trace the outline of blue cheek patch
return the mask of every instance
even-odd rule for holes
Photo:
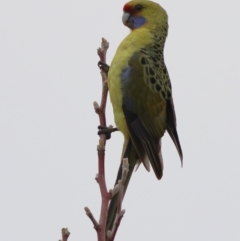
[[[141,16],[137,17],[131,16],[129,20],[129,22],[133,23],[132,24],[132,28],[135,29],[140,27],[146,23],[147,22],[145,18]]]

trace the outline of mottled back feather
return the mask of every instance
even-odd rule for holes
[[[171,97],[171,85],[168,73],[164,62],[163,49],[167,32],[167,24],[159,28],[159,34],[157,33],[153,34],[153,42],[140,49],[140,51],[136,52],[129,61],[128,67],[123,71],[121,79],[122,84],[123,102],[122,107],[133,143],[136,149],[139,154],[140,160],[142,155],[146,153],[149,159],[155,173],[158,179],[162,178],[163,166],[160,144],[160,140],[167,128],[167,102]]]

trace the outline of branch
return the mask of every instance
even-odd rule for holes
[[[94,226],[95,230],[98,230],[99,226],[98,222],[96,220],[88,207],[83,208],[85,209],[86,214],[90,219],[92,222]]]
[[[96,178],[100,188],[102,200],[101,205],[100,217],[99,222],[99,229],[97,230],[98,240],[99,241],[104,241],[105,239],[105,230],[107,217],[108,205],[109,201],[111,197],[108,191],[107,190],[105,176],[105,151],[106,137],[105,133],[100,135],[99,145],[97,146],[98,156],[98,174]],[[96,109],[95,107],[95,110],[99,117],[100,125],[101,126],[106,127],[106,119],[105,112],[108,92],[107,79],[106,73],[102,70],[101,69],[102,83],[102,95],[100,107]],[[106,55],[109,44],[106,39],[102,38],[101,49],[100,47],[97,51],[101,61],[106,64]]]
[[[101,208],[99,222],[96,220],[88,207],[85,207],[86,214],[89,218],[93,224],[94,228],[97,233],[98,241],[105,241],[105,237],[109,241],[113,241],[125,211],[121,209],[124,192],[124,186],[129,168],[128,160],[124,158],[122,167],[123,169],[122,176],[118,183],[113,190],[107,191],[105,176],[105,150],[106,142],[110,137],[112,132],[117,131],[117,128],[113,128],[112,126],[106,127],[106,117],[105,112],[107,100],[108,91],[107,80],[106,68],[109,68],[106,64],[106,55],[109,44],[103,37],[102,39],[101,48],[98,49],[97,52],[100,58],[101,66],[105,66],[101,68],[102,86],[102,92],[101,103],[100,105],[96,102],[93,103],[95,111],[98,115],[100,124],[99,128],[100,130],[98,133],[100,137],[98,147],[97,145],[98,159],[98,173],[95,179],[99,185],[101,196]],[[115,219],[112,231],[108,231],[106,236],[106,226],[108,214],[108,208],[109,202],[114,194],[119,193],[118,198],[116,219]]]
[[[122,210],[122,203],[124,195],[124,189],[125,183],[129,169],[128,157],[123,159],[122,170],[122,176],[118,183],[114,188],[115,189],[117,189],[115,193],[113,189],[113,195],[118,192],[119,193],[118,198],[117,208],[116,217],[113,226],[112,231],[109,230],[107,233],[107,240],[109,241],[113,241],[117,232],[118,228],[120,224],[124,214],[125,214],[125,210]]]
[[[102,95],[100,107],[97,103],[98,102],[94,102],[94,106],[95,110],[99,117],[100,125],[101,126],[106,127],[106,120],[105,113],[107,98],[108,93],[107,80],[106,72],[102,70],[101,69],[102,85]],[[102,38],[101,48],[98,48],[97,52],[101,62],[106,63],[106,55],[109,45],[109,44],[106,39]],[[101,136],[100,136],[101,138],[103,137]],[[105,147],[105,142],[104,145]]]
[[[105,241],[105,230],[107,218],[108,206],[109,201],[111,198],[111,194],[107,190],[105,178],[105,154],[106,136],[103,132],[100,136],[99,143],[97,147],[98,157],[98,173],[95,179],[98,182],[100,189],[102,201],[101,202],[101,206],[100,217],[99,222],[96,221],[89,208],[85,208],[86,213],[92,222],[96,231],[97,231],[98,241]],[[101,69],[102,85],[102,95],[100,107],[97,102],[94,102],[94,108],[99,117],[100,127],[106,127],[106,118],[105,113],[107,98],[108,91],[107,82],[107,77],[105,72]],[[101,62],[106,63],[106,55],[109,44],[103,37],[102,39],[101,47],[97,51]]]
[[[61,241],[67,241],[69,236],[70,236],[70,231],[69,233],[68,228],[62,228],[62,232],[61,230],[62,234],[62,240],[58,240]]]
[[[89,217],[93,224],[97,232],[98,236],[98,241],[104,241],[105,237],[105,230],[109,200],[111,199],[111,194],[107,191],[105,179],[105,175],[104,166],[106,137],[105,133],[100,135],[99,145],[97,146],[98,156],[98,164],[99,170],[96,179],[99,184],[102,198],[102,203],[99,224],[96,220],[88,207],[84,208],[87,216]],[[105,113],[107,98],[108,91],[107,82],[107,77],[105,72],[101,69],[102,83],[102,95],[100,107],[97,102],[93,103],[95,111],[99,115],[100,126],[106,127],[106,120]],[[106,39],[102,38],[101,47],[97,51],[101,62],[106,63],[106,55],[109,44]],[[70,234],[67,228],[62,228],[62,241],[67,241]]]

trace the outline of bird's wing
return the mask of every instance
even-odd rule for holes
[[[138,153],[143,152],[143,147],[149,159],[157,177],[157,178],[161,179],[163,167],[160,146],[160,139],[163,135],[166,129],[167,121],[167,116],[166,112],[167,104],[167,99],[171,97],[171,88],[170,81],[164,75],[167,71],[163,61],[160,60],[156,50],[154,53],[154,46],[149,45],[135,53],[129,61],[129,65],[122,73],[121,79],[123,98],[123,110],[131,137]]]

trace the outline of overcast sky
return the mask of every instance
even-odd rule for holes
[[[91,1],[61,0],[1,0],[0,5],[0,191],[0,225],[1,241],[29,241],[60,240],[62,227],[68,227],[71,233],[69,241],[90,240],[97,240],[95,232],[83,209],[87,205],[98,219],[100,204],[99,188],[94,179],[97,172],[97,158],[96,147],[98,143],[97,129],[98,117],[93,111],[92,102],[100,100],[101,90],[101,79],[97,65],[98,59],[96,52],[103,36],[110,42],[107,60],[109,64],[117,47],[121,41],[130,31],[122,25],[121,19],[124,0],[95,0]],[[115,240],[181,241],[240,241],[240,104],[240,34],[239,27],[240,19],[238,0],[218,1],[211,0],[195,1],[186,0],[180,1],[162,0],[158,2],[167,10],[169,17],[169,32],[165,48],[165,58],[171,79],[177,117],[178,131],[184,155],[184,165],[181,169],[180,161],[174,145],[167,134],[163,137],[164,176],[160,182],[156,179],[152,170],[149,174],[142,165],[133,176],[123,204],[126,212]],[[121,133],[115,133],[107,144],[106,157],[106,171],[108,188],[112,188],[119,164],[123,140]],[[114,124],[111,106],[108,102],[107,115],[108,124]]]

